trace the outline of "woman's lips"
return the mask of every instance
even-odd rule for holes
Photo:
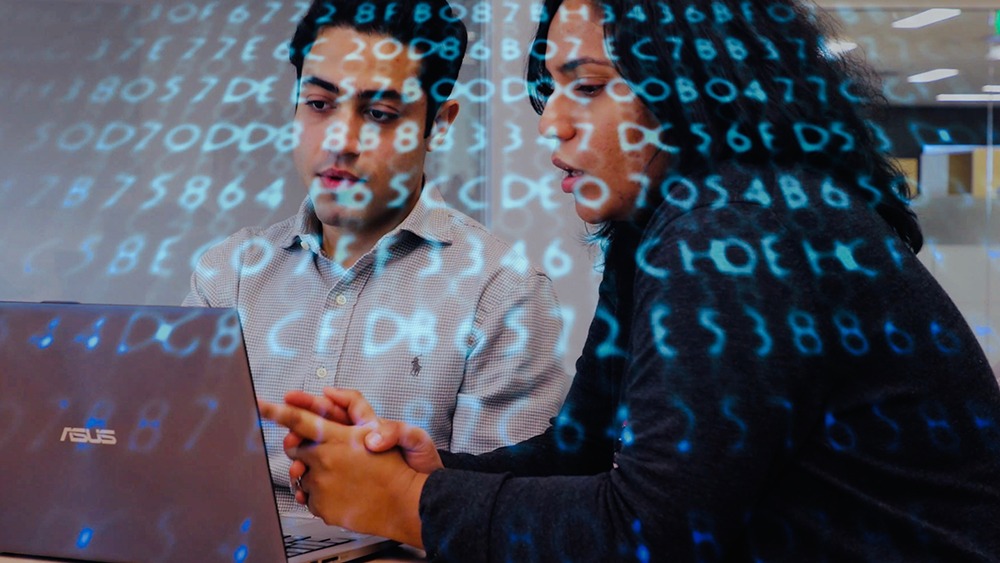
[[[573,193],[576,184],[583,176],[582,172],[575,172],[563,179],[561,185],[562,190],[566,193]]]
[[[567,177],[563,179],[561,184],[562,190],[566,193],[572,193],[575,185],[584,174],[584,172],[575,168],[553,155],[552,160],[553,165],[567,173]]]

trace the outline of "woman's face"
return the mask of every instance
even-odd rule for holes
[[[577,214],[585,221],[593,224],[614,220],[631,219],[645,189],[656,190],[667,165],[668,154],[657,149],[659,123],[621,78],[610,61],[604,43],[603,10],[596,10],[587,0],[565,0],[555,14],[547,38],[545,66],[553,78],[553,93],[549,96],[539,126],[539,134],[558,140],[558,147],[553,155],[553,164],[568,172],[562,184],[563,191],[574,195]],[[541,54],[542,48],[539,44],[535,50]]]

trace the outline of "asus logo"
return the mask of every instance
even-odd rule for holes
[[[64,427],[60,441],[66,441],[67,437],[71,442],[108,445],[115,445],[117,441],[114,430],[97,429],[93,429],[97,436],[91,436],[91,429],[87,428],[82,428]]]

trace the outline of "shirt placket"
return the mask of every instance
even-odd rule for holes
[[[321,395],[324,387],[337,387],[337,380],[343,380],[343,376],[339,373],[339,361],[343,353],[355,308],[361,291],[365,284],[370,268],[367,268],[370,258],[366,255],[335,283],[328,293],[325,302],[324,312],[332,315],[324,314],[324,321],[329,320],[329,325],[325,321],[320,328],[328,336],[322,354],[315,353],[311,373],[307,375],[304,390],[310,394]]]

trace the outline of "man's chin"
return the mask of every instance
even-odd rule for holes
[[[337,206],[337,197],[334,192],[323,190],[310,190],[309,196],[314,206],[317,210],[322,207],[332,207]]]
[[[334,202],[320,202],[314,201],[314,208],[317,219],[324,225],[342,229],[351,229],[363,224],[361,214],[356,211],[345,209]]]

